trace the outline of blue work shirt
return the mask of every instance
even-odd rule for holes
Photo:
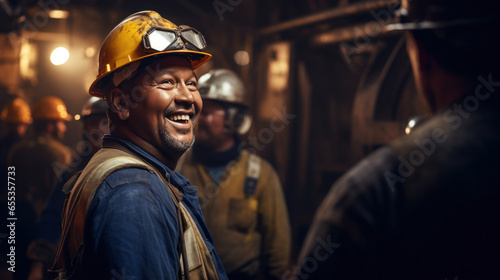
[[[57,245],[61,234],[62,215],[66,196],[63,190],[63,187],[70,178],[86,166],[91,157],[87,156],[81,160],[79,164],[75,167],[68,167],[59,177],[58,182],[43,210],[36,224],[34,240],[43,239]]]
[[[96,269],[104,279],[177,279],[180,264],[178,252],[179,230],[176,207],[165,185],[153,172],[139,168],[126,168],[114,172],[106,178],[98,188],[87,213],[86,229],[86,236],[89,237],[86,250],[90,250],[97,265]],[[136,145],[124,139],[108,135],[103,137],[103,147],[112,142],[117,142],[153,165],[159,171],[166,175],[167,180],[183,193],[183,203],[191,215],[204,239],[211,256],[220,280],[227,279],[222,263],[214,249],[212,238],[204,221],[197,195],[197,188],[190,185],[189,181],[178,173],[172,171],[165,165]]]

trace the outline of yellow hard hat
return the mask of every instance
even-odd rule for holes
[[[116,86],[125,79],[129,78],[139,65],[139,62],[148,57],[166,54],[178,54],[185,55],[191,62],[192,68],[195,69],[203,64],[211,58],[210,54],[201,51],[206,45],[204,38],[197,30],[188,26],[178,26],[171,22],[163,18],[156,11],[142,11],[129,16],[121,22],[108,34],[101,47],[99,58],[98,74],[96,79],[90,87],[89,92],[92,96],[103,97],[104,95],[103,89],[111,79]]]
[[[5,122],[11,123],[24,124],[31,124],[32,122],[30,107],[23,99],[19,98],[15,98],[11,103],[4,108],[1,114],[1,120]]]
[[[66,107],[64,103],[60,98],[53,96],[48,96],[39,100],[35,105],[33,111],[33,118],[36,120],[63,120],[68,121],[72,120],[72,116],[67,113]]]

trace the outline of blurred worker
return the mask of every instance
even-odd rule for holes
[[[54,269],[59,273],[60,278],[71,276],[75,279],[180,279],[183,271],[191,279],[227,279],[223,266],[213,247],[213,242],[203,219],[195,188],[181,175],[174,171],[179,158],[194,142],[194,127],[202,108],[202,101],[196,87],[197,79],[193,71],[212,56],[201,51],[207,46],[201,33],[187,26],[177,26],[153,11],[142,11],[129,16],[109,33],[101,48],[99,62],[99,74],[90,89],[91,95],[105,98],[109,105],[110,135],[104,135],[102,148],[94,155],[79,177],[73,176],[64,188],[73,186],[63,212],[63,231]]]
[[[21,98],[17,97],[4,107],[1,113],[0,118],[3,123],[5,134],[0,140],[0,170],[3,170],[0,174],[1,182],[7,182],[7,155],[12,146],[18,142],[20,142],[26,133],[28,127],[32,122],[30,106]],[[7,188],[2,188],[0,192],[0,201],[7,201]]]
[[[57,183],[59,174],[69,165],[71,158],[70,151],[61,142],[65,134],[67,128],[65,122],[69,121],[73,118],[67,113],[66,106],[60,98],[53,96],[48,96],[39,100],[35,105],[33,111],[33,115],[34,121],[33,126],[35,134],[34,138],[22,142],[12,147],[8,157],[9,165],[16,167],[16,183],[17,189],[16,200],[27,200],[33,207],[38,217],[41,212],[47,200]]]
[[[280,279],[287,267],[290,251],[290,228],[288,215],[281,185],[278,176],[270,164],[256,155],[241,149],[241,136],[247,132],[251,124],[251,119],[244,101],[244,86],[240,79],[233,72],[223,69],[212,70],[199,79],[199,89],[204,105],[196,132],[196,141],[192,149],[185,154],[178,166],[178,171],[185,175],[193,185],[198,186],[200,202],[207,225],[214,239],[215,245],[230,279],[258,279],[259,273],[266,279]]]
[[[30,123],[32,123],[31,112],[28,104],[21,98],[17,97],[4,108],[1,113],[1,119],[4,125],[5,129],[5,133],[4,137],[0,139],[0,156],[2,169],[0,170],[5,170],[6,161],[8,153],[10,149],[15,143],[20,141],[25,134]]]
[[[106,113],[108,106],[106,101],[97,97],[92,97],[85,103],[79,116],[83,124],[82,139],[77,145],[78,150],[77,155],[68,169],[62,174],[58,184],[49,199],[36,225],[35,236],[28,248],[28,257],[32,260],[31,271],[28,280],[34,280],[49,279],[47,269],[53,264],[57,249],[57,244],[61,234],[61,218],[65,197],[63,190],[63,185],[75,174],[81,171],[87,164],[90,159],[101,147],[103,135],[109,132]]]
[[[0,218],[3,222],[7,220],[9,198],[8,193],[10,191],[15,190],[15,176],[8,176],[7,159],[7,155],[12,146],[23,139],[24,136],[28,127],[32,123],[31,112],[28,104],[22,99],[17,97],[5,106],[2,111],[0,117],[3,123],[5,130],[5,135],[0,140],[0,181],[4,184],[0,191]],[[7,269],[11,266],[6,262],[11,258],[5,254],[10,253],[10,244],[8,244],[7,238],[10,234],[9,228],[5,227],[0,230],[0,252],[7,252],[7,253],[0,255],[0,279],[8,280],[13,279],[13,273]],[[11,201],[13,200],[12,195],[10,196]],[[7,183],[11,181],[11,185]]]
[[[15,189],[12,193],[14,205],[14,211],[8,213],[10,218],[16,218],[15,223],[15,271],[12,278],[25,280],[28,275],[30,267],[30,262],[26,255],[27,247],[33,236],[35,222],[53,189],[57,184],[60,173],[61,167],[66,167],[70,161],[70,151],[60,142],[66,130],[65,121],[72,119],[67,113],[65,104],[57,97],[50,96],[41,99],[35,104],[33,112],[35,137],[18,143],[11,148],[8,158],[8,166],[12,167],[15,180]]]
[[[418,90],[423,95],[434,112],[434,116],[407,135],[379,149],[352,169],[334,185],[319,209],[301,252],[301,262],[294,279],[487,279],[500,279],[500,193],[498,173],[500,169],[500,95],[500,41],[497,36],[500,25],[500,1],[488,0],[402,0],[401,23],[388,26],[391,30],[406,30],[407,48]]]

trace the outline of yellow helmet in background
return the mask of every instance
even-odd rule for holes
[[[117,86],[132,75],[138,67],[141,61],[148,57],[166,54],[176,54],[185,55],[191,62],[192,68],[195,69],[203,64],[211,58],[210,54],[200,51],[206,47],[206,43],[202,34],[195,29],[188,26],[178,26],[171,22],[163,18],[156,11],[142,11],[129,16],[121,22],[108,34],[101,47],[99,58],[98,74],[96,79],[90,87],[89,92],[92,96],[104,97],[104,89],[110,80]]]
[[[60,98],[53,96],[48,96],[39,100],[35,105],[33,111],[33,118],[36,120],[61,120],[68,121],[72,120],[72,116],[67,113],[66,107],[64,103]]]
[[[8,105],[3,109],[1,115],[1,119],[3,122],[19,124],[31,124],[32,122],[31,113],[29,105],[22,99],[18,97],[16,98]]]

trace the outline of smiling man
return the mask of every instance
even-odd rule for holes
[[[99,66],[99,74],[90,89],[91,95],[105,98],[109,105],[110,134],[103,137],[103,147],[91,160],[79,176],[75,176],[66,184],[67,200],[63,215],[63,231],[54,269],[62,279],[227,279],[221,262],[214,249],[212,238],[204,222],[197,196],[197,189],[175,170],[179,158],[194,142],[193,130],[202,109],[202,101],[197,88],[197,79],[193,70],[212,57],[201,51],[206,45],[202,35],[195,29],[185,26],[177,26],[151,10],[132,14],[111,31],[101,47]]]

